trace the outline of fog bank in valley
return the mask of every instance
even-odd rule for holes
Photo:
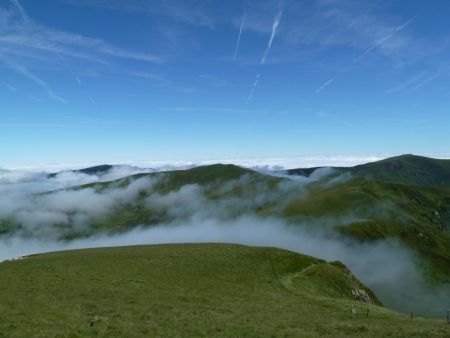
[[[222,198],[211,200],[206,197],[205,187],[194,184],[186,185],[166,195],[152,189],[158,181],[151,177],[144,177],[129,181],[127,185],[114,184],[100,192],[91,187],[79,190],[63,190],[68,187],[114,179],[138,173],[138,169],[122,167],[105,175],[99,176],[67,172],[50,179],[46,173],[28,173],[0,172],[0,219],[8,219],[20,223],[21,228],[9,235],[0,236],[0,261],[25,255],[60,250],[98,247],[170,243],[233,243],[258,246],[274,246],[321,258],[330,261],[339,260],[346,264],[356,276],[372,289],[386,305],[407,312],[424,313],[440,315],[445,313],[448,297],[445,291],[433,291],[427,286],[415,264],[417,258],[414,253],[403,247],[384,241],[367,244],[356,243],[343,238],[331,230],[334,226],[358,220],[361,215],[343,215],[337,219],[327,217],[301,220],[291,224],[278,217],[257,215],[252,211],[261,206],[278,203],[283,199],[306,197],[305,184],[330,172],[325,169],[309,178],[298,177],[293,180],[284,180],[273,190],[262,184],[249,192],[244,189],[239,197],[227,194],[238,186],[247,186],[247,176],[213,188]],[[61,242],[58,231],[65,223],[80,228],[89,227],[91,221],[102,218],[111,210],[127,204],[137,198],[142,191],[149,193],[143,202],[148,209],[167,210],[167,221],[161,224],[153,225],[142,224],[124,233],[110,235],[98,233],[87,238]],[[51,194],[41,193],[61,189]]]

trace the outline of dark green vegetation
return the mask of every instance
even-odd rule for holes
[[[355,290],[377,302],[375,296],[365,287],[340,263],[328,263],[318,259],[274,248],[258,248],[233,245],[203,244],[199,245],[170,245],[127,247],[70,251],[30,256],[25,259],[0,263],[0,337],[150,337],[302,337],[306,336],[361,337],[449,337],[450,328],[444,321],[415,318],[411,323],[409,316],[397,313],[382,307],[355,300]],[[352,314],[352,305],[357,312]]]

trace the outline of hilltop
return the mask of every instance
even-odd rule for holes
[[[412,185],[450,188],[450,160],[436,159],[413,155],[401,155],[374,162],[346,168],[342,167],[331,167],[339,174],[348,173],[355,177],[359,177],[369,179],[375,179]],[[295,175],[310,176],[313,172],[321,167],[313,168],[300,168],[287,170],[287,174]]]
[[[448,336],[448,328],[444,321],[416,318],[411,322],[409,317],[381,307],[375,295],[352,275],[350,271],[339,262],[333,263],[279,249],[219,244],[187,244],[108,248],[59,252],[29,256],[25,259],[0,263],[0,310],[2,314],[0,322],[0,336],[9,338],[26,336],[47,337],[123,336],[142,337],[146,336],[211,337],[331,336],[335,337],[388,336],[402,337],[421,336]],[[356,313],[352,314],[352,306]]]

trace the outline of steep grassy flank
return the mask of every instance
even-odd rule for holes
[[[337,217],[348,215],[356,219],[346,221],[337,229],[343,234],[364,241],[370,241],[381,239],[400,240],[410,248],[418,251],[433,268],[429,271],[431,277],[447,281],[450,273],[450,190],[412,186],[375,180],[356,179],[325,189],[318,186],[312,187],[308,199],[298,199],[285,209],[284,216],[293,220],[297,218]]]
[[[387,337],[444,337],[450,334],[448,325],[441,321],[416,318],[411,322],[409,317],[381,307],[353,300],[352,288],[368,291],[339,263],[332,264],[313,258],[273,248],[255,248],[232,245],[205,244],[201,245],[165,245],[84,250],[37,255],[22,260],[0,263],[0,337],[155,337],[288,337],[321,336],[344,337],[354,336]],[[350,313],[353,305],[357,312]]]

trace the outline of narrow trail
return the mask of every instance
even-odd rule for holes
[[[269,263],[271,267],[273,277],[282,289],[289,293],[293,295],[296,295],[293,291],[289,290],[282,282],[276,270],[275,264],[274,264],[270,250],[271,249],[267,250],[266,249],[266,254],[268,257]]]

